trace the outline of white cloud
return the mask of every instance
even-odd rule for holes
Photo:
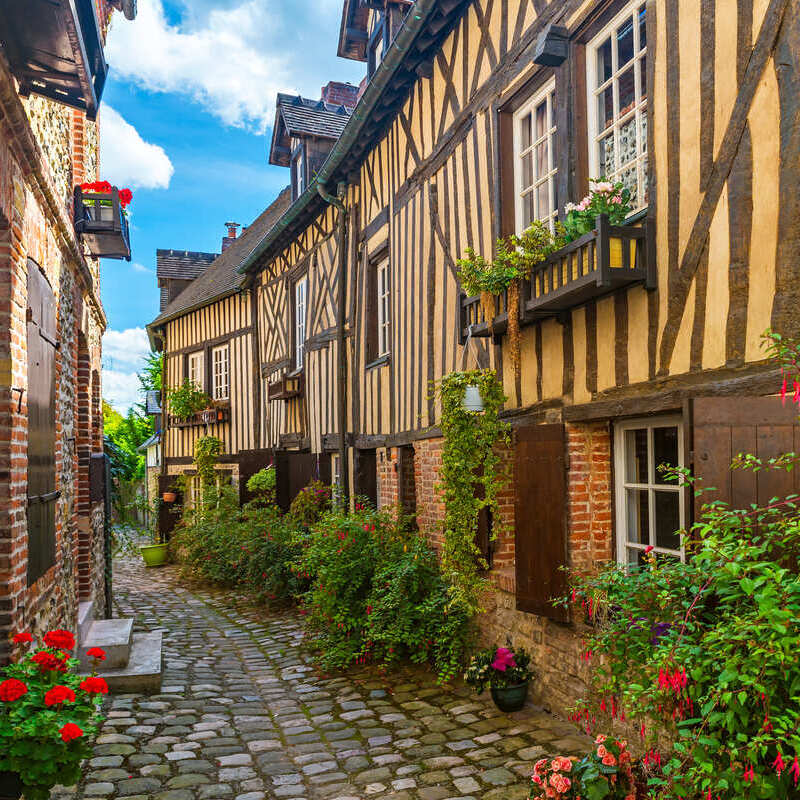
[[[103,337],[103,365],[102,376],[103,398],[119,412],[125,414],[129,408],[142,399],[139,392],[140,385],[137,375],[143,368],[145,358],[150,351],[150,346],[146,331],[142,328],[131,328],[122,331],[108,330]]]
[[[193,19],[180,25],[171,25],[166,18],[161,0],[140,0],[136,21],[115,19],[107,43],[107,58],[117,74],[132,80],[147,90],[188,94],[227,124],[263,129],[269,121],[277,91],[291,83],[291,61],[286,48],[283,55],[276,55],[277,50],[269,45],[281,21],[267,0],[246,0],[236,7],[210,9],[201,19]]]
[[[132,270],[136,272],[153,274],[153,270],[138,262],[133,262],[131,265]]]
[[[136,188],[167,189],[175,168],[164,150],[161,146],[143,140],[138,131],[110,106],[104,104],[100,113],[100,144],[101,158],[100,169],[101,177],[116,185]]]

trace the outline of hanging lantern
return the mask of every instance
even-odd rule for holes
[[[480,389],[478,385],[466,385],[464,398],[462,404],[465,410],[476,413],[482,413],[484,410],[484,403],[480,393]]]

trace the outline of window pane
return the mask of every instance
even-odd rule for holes
[[[648,438],[647,429],[633,429],[625,431],[625,482],[644,484],[648,483]]]
[[[647,96],[647,80],[646,55],[640,59],[639,64],[640,86],[640,99],[645,99]]]
[[[649,541],[649,511],[648,490],[632,489],[626,489],[627,535],[627,542],[647,545]]]
[[[619,118],[623,117],[633,109],[635,105],[635,80],[633,67],[629,69],[618,77],[619,104]]]
[[[603,83],[611,77],[613,71],[611,49],[611,40],[609,36],[597,49],[597,68],[598,86]]]
[[[646,34],[646,19],[645,6],[642,5],[638,13],[639,29],[639,40],[640,49],[645,49],[647,41]]]
[[[639,161],[639,167],[641,179],[641,185],[643,189],[643,194],[642,203],[646,205],[649,199],[648,174],[648,159],[646,155]]]
[[[548,216],[550,212],[549,201],[549,195],[548,182],[546,181],[537,187],[537,218],[542,219]]]
[[[524,227],[528,227],[535,218],[534,199],[534,194],[532,190],[524,197],[523,204],[523,221]]]
[[[628,163],[637,157],[637,138],[636,136],[637,122],[635,114],[619,127],[619,151],[620,165]]]
[[[614,172],[616,168],[614,154],[614,138],[613,133],[610,133],[599,142],[599,176],[607,176]]]
[[[647,564],[647,559],[643,549],[628,548],[628,563],[631,565],[635,565],[643,567]]]
[[[680,536],[677,531],[680,527],[680,502],[679,491],[655,491],[655,519],[656,547],[674,550],[680,550]]]
[[[521,152],[530,147],[532,142],[531,133],[531,115],[526,113],[520,120],[520,130]]]
[[[659,465],[666,463],[672,466],[678,466],[678,432],[677,427],[665,427],[663,428],[655,428],[653,432],[655,477],[655,483],[670,483],[675,486],[674,482],[667,482],[664,475],[658,469]]]
[[[638,176],[637,167],[635,164],[630,167],[622,171],[617,177],[630,192],[630,202],[632,207],[635,208],[639,205],[638,188]]]
[[[647,148],[647,141],[648,125],[647,110],[645,106],[641,111],[639,115],[641,134],[640,140],[642,152],[646,152]]]
[[[617,43],[618,69],[621,68],[633,58],[634,52],[633,29],[633,18],[631,17],[618,27],[616,34]]]
[[[537,106],[535,112],[535,139],[537,140],[543,137],[547,129],[546,110],[546,101]]]
[[[614,118],[613,103],[613,90],[611,85],[610,85],[598,95],[598,120],[599,130],[602,131],[609,127],[613,122]]]
[[[548,140],[546,139],[536,146],[536,177],[540,178],[548,172]]]
[[[532,152],[522,157],[522,188],[524,189],[532,185],[533,181],[533,154]]]

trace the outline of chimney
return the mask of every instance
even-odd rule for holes
[[[237,230],[240,226],[240,224],[235,222],[226,222],[225,224],[227,228],[227,236],[223,237],[222,242],[222,250],[223,252],[234,242],[237,237]]]
[[[326,105],[334,107],[343,106],[349,110],[355,107],[358,97],[358,87],[348,83],[331,81],[321,89],[321,98]]]

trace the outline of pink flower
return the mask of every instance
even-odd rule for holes
[[[534,766],[534,773],[538,775],[542,771],[544,771],[548,763],[548,759],[544,758],[537,761]]]
[[[602,759],[603,765],[610,766],[615,766],[617,762],[615,757],[611,753],[607,753]]]
[[[493,669],[502,672],[506,671],[508,667],[515,668],[517,665],[515,661],[513,652],[506,648],[498,648],[496,652],[495,658],[491,665]]]
[[[800,780],[800,765],[797,757],[795,757],[789,771],[793,778],[795,786],[798,784],[798,780]]]
[[[645,554],[648,554],[654,550],[654,546],[652,545],[648,545],[645,549]]]
[[[597,756],[602,759],[603,758],[609,753],[603,744],[600,744],[597,749]]]
[[[773,762],[772,765],[775,770],[779,777],[786,767],[781,755],[779,751],[777,756]]]
[[[745,782],[753,782],[755,779],[755,777],[752,765],[748,765],[744,771],[743,777]]]

